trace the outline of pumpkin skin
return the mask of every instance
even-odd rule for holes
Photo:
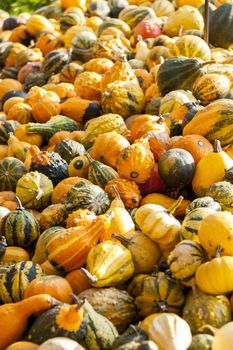
[[[210,20],[210,43],[215,46],[220,47],[226,48],[227,50],[231,46],[233,42],[233,38],[230,31],[228,36],[227,36],[228,31],[232,24],[232,15],[233,7],[231,3],[224,3],[214,11],[212,13],[211,11]],[[222,27],[224,25],[224,31]]]
[[[0,259],[1,263],[14,263],[22,261],[29,261],[30,259],[28,252],[24,249],[19,247],[13,246],[9,246],[5,248],[5,253],[3,257]]]
[[[139,189],[136,183],[133,181],[122,178],[118,178],[120,179],[114,179],[109,181],[105,187],[105,192],[109,195],[111,199],[114,199],[116,195],[114,191],[113,190],[113,186],[115,186],[118,193],[119,193],[120,197],[126,208],[137,208],[139,205],[141,198],[140,190]]]
[[[83,72],[78,75],[74,82],[74,88],[77,95],[84,99],[95,100],[100,100],[101,97],[100,84],[102,77],[100,74],[93,72]]]
[[[117,289],[117,288],[110,287],[108,288],[91,288],[86,290],[79,294],[79,298],[84,298],[91,304],[95,311],[109,319],[121,334],[136,317],[136,307],[133,299],[126,291]],[[103,300],[105,301],[103,305]]]
[[[199,328],[207,324],[218,328],[227,323],[231,321],[230,305],[229,301],[227,297],[223,295],[214,296],[205,294],[198,290],[195,296],[192,291],[189,292],[184,306],[182,316],[184,320],[188,323],[191,329],[193,335],[197,334]],[[205,310],[205,312],[202,311]]]
[[[116,168],[119,176],[130,180],[134,180],[137,184],[144,183],[150,176],[153,170],[154,166],[154,158],[152,153],[149,148],[149,143],[141,139],[136,141],[131,145],[123,149],[118,158],[117,157]]]
[[[86,276],[82,273],[80,269],[76,269],[66,274],[65,278],[69,283],[72,288],[73,292],[77,295],[78,295],[82,292],[92,287],[89,281]]]
[[[208,334],[197,334],[192,337],[192,342],[189,348],[189,350],[209,350],[213,349],[211,347],[213,340],[213,336]]]
[[[195,169],[195,165],[194,160],[192,156],[188,151],[181,149],[177,148],[173,148],[164,153],[161,157],[158,162],[158,171],[161,178],[164,182],[167,187],[171,189],[178,190],[184,187],[191,182],[194,174]]]
[[[68,166],[68,173],[70,177],[75,176],[86,178],[88,177],[88,169],[90,165],[90,162],[87,156],[86,155],[82,155],[74,158],[73,159]]]
[[[226,294],[233,291],[233,256],[225,256],[221,257],[219,256],[201,265],[197,268],[195,278],[197,285],[203,292],[208,294],[215,295]],[[213,273],[214,270],[214,275]]]
[[[216,211],[221,211],[221,207],[219,203],[212,198],[208,196],[204,197],[195,199],[187,206],[186,210],[186,214],[188,214],[195,209],[200,208],[210,208],[215,210]]]
[[[69,177],[59,182],[55,187],[52,192],[51,200],[52,204],[65,203],[67,202],[67,195],[69,191],[73,186],[79,182],[84,182],[88,184],[91,184],[90,181],[84,178],[76,176],[72,177]]]
[[[177,281],[168,276],[164,272],[159,272],[154,276],[149,276],[144,278],[142,282],[142,289],[138,296],[136,297],[135,302],[139,311],[139,315],[145,317],[151,314],[159,312],[170,312],[179,313],[184,300],[183,288],[181,284]]]
[[[53,116],[59,115],[61,111],[61,107],[59,103],[59,100],[53,100],[49,97],[46,96],[39,99],[33,104],[32,109],[32,115],[34,120],[39,123],[45,123],[50,120]]]
[[[171,45],[169,49],[169,56],[174,56],[197,57],[206,61],[210,60],[211,56],[211,52],[208,46],[205,41],[197,36],[193,35],[182,35],[181,37],[172,44]]]
[[[233,184],[230,183],[225,181],[221,181],[213,184],[212,185],[209,189],[207,193],[207,195],[211,197],[220,204],[221,208],[232,213],[233,212],[232,205],[232,198]]]
[[[23,162],[16,158],[12,157],[5,157],[4,159],[0,160],[0,191],[15,191],[17,182],[27,171],[27,170]]]

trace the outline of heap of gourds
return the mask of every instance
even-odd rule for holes
[[[232,350],[233,334],[233,114],[233,1],[216,0],[210,3],[210,46],[203,40],[204,20],[204,0],[157,0],[153,2],[140,0],[59,0],[30,14],[24,13],[16,17],[0,11],[0,350],[83,350],[187,350]]]

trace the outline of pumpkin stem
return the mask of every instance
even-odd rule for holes
[[[130,241],[130,240],[123,236],[119,234],[114,233],[110,236],[120,241],[121,244],[127,247],[129,245]]]
[[[92,158],[88,152],[85,152],[85,156],[87,157],[91,164],[92,163],[96,160]]]
[[[155,265],[153,269],[153,271],[151,275],[152,276],[156,277],[158,274],[159,270],[159,266],[157,265]]]
[[[111,187],[115,195],[115,198],[119,200],[121,200],[120,194],[119,193],[115,185],[112,185]]]
[[[36,200],[40,200],[43,195],[43,191],[44,190],[40,189],[37,194],[36,199]]]
[[[216,249],[215,258],[220,258],[221,257],[221,253],[223,250],[223,249],[219,244]]]
[[[23,210],[26,208],[23,207],[21,202],[19,198],[16,196],[15,198],[17,203],[17,207],[16,210]]]
[[[163,56],[159,56],[159,64],[163,64],[165,61],[165,60]]]
[[[209,60],[211,61],[206,61],[201,63],[200,66],[203,67],[206,65],[214,63],[216,63],[216,61],[214,60]]]
[[[178,31],[178,37],[181,37],[182,36],[184,27],[181,25],[180,24]]]
[[[208,325],[204,325],[199,328],[198,329],[198,333],[204,333],[214,335],[212,336],[216,335],[216,334],[218,330],[218,328],[212,326],[207,324]]]
[[[78,310],[84,305],[85,301],[86,300],[79,297],[73,293],[71,293],[71,295],[75,303],[76,305],[77,303],[77,310]]]
[[[183,196],[179,196],[179,197],[175,203],[168,209],[167,210],[168,213],[172,215],[175,211],[180,205],[184,198]]]
[[[7,247],[7,242],[5,236],[2,236],[1,238],[0,245],[6,247]]]
[[[92,275],[87,269],[83,268],[81,268],[81,272],[85,275],[90,282],[94,284],[97,283],[98,280],[96,276]]]
[[[219,140],[214,140],[214,147],[213,152],[218,153],[222,151],[221,144]]]
[[[191,287],[193,294],[194,298],[198,298],[200,293],[199,292],[197,288],[196,284],[193,284]]]
[[[163,312],[167,312],[168,309],[167,304],[165,301],[161,300],[159,301],[156,302],[156,303],[159,309]]]

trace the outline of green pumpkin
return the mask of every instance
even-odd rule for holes
[[[6,251],[6,249],[7,245],[6,240],[4,236],[1,237],[0,246],[0,259],[3,257]]]
[[[9,134],[14,132],[20,125],[21,124],[17,121],[13,120],[8,120],[4,121],[0,121],[0,144],[4,144],[6,145],[9,138]]]
[[[208,334],[198,334],[193,336],[191,345],[190,346],[188,349],[189,350],[211,350],[211,348],[213,340],[213,336]]]
[[[186,210],[186,214],[188,214],[195,209],[200,208],[208,208],[212,209],[216,211],[220,211],[222,210],[220,205],[218,202],[214,201],[214,199],[210,197],[206,196],[206,197],[197,198],[195,199],[187,206]]]
[[[93,159],[87,154],[89,161],[90,159],[90,164],[88,170],[88,180],[104,189],[108,182],[109,181],[114,179],[119,178],[119,176],[117,172],[111,167],[104,164],[99,161]]]
[[[114,18],[108,17],[109,18],[105,18],[103,22],[98,26],[97,31],[97,36],[99,37],[104,30],[110,27],[114,27],[119,29],[128,37],[131,31],[131,30],[128,24],[123,20],[118,18]]]
[[[125,331],[116,338],[113,344],[112,349],[117,349],[122,346],[124,346],[133,341],[139,342],[143,341],[148,340],[148,337],[146,333],[143,329],[138,326],[134,325],[131,324]]]
[[[12,211],[3,217],[0,222],[0,229],[1,235],[5,236],[6,240],[9,245],[17,246],[25,248],[29,246],[39,237],[40,231],[40,227],[38,222],[36,218],[31,213],[24,209],[19,199],[16,197],[18,204],[16,210]]]
[[[206,195],[211,197],[221,205],[222,210],[226,210],[232,212],[233,214],[233,185],[229,182],[225,181],[221,181],[213,184],[212,184],[207,193],[208,194]]]
[[[10,265],[5,272],[1,275],[0,280],[0,299],[5,303],[11,303],[21,301],[24,297],[24,293],[27,287],[32,280],[38,277],[44,275],[40,265],[34,263],[30,261],[23,261]]]
[[[218,328],[231,321],[231,312],[230,305],[229,301],[227,297],[223,295],[216,296],[208,295],[203,293],[198,290],[195,296],[191,290],[187,297],[183,310],[182,316],[189,325],[193,334],[197,334],[200,327],[201,327],[207,324],[212,326]]]
[[[60,29],[62,32],[66,32],[69,28],[75,25],[82,26],[86,25],[85,24],[85,19],[84,14],[82,10],[76,7],[73,11],[66,12],[62,14],[59,19],[60,25]]]
[[[84,146],[78,142],[73,140],[62,140],[55,145],[54,151],[58,153],[68,164],[71,162],[74,157],[80,156],[84,154],[85,150]]]
[[[59,73],[59,72],[62,68],[64,66],[69,63],[70,59],[70,56],[68,52],[64,50],[54,50],[45,55],[42,66],[43,73],[44,73],[48,76]]]
[[[1,160],[0,161],[0,191],[15,191],[17,182],[23,175],[27,173],[27,169],[22,161],[16,158],[12,157],[6,157]]]
[[[99,186],[95,185],[90,185],[85,183],[81,181],[72,187],[70,191],[67,193],[66,202],[66,207],[68,211],[71,211],[79,209],[87,209],[94,212],[97,215],[104,214],[108,209],[110,205],[110,200],[108,196]]]
[[[128,10],[126,11],[122,11],[122,13],[120,13],[119,18],[127,24],[128,24],[131,29],[134,29],[141,21],[146,20],[154,20],[156,17],[155,13],[152,8],[144,6],[135,6],[131,8],[126,9]]]
[[[233,22],[233,4],[231,3],[224,3],[215,10],[210,13],[209,28],[209,38],[210,42],[213,46],[220,47],[227,49],[229,49],[233,43],[233,34],[232,30]]]

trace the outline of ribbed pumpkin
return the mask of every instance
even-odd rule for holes
[[[133,81],[121,81],[117,80],[112,83],[108,84],[106,88],[103,90],[102,95],[101,102],[104,113],[119,113],[124,119],[134,114],[138,114],[142,112],[145,104],[145,100],[143,92],[138,83],[136,83]]]
[[[50,52],[57,49],[61,47],[62,45],[61,41],[53,33],[46,31],[42,31],[39,35],[38,39],[36,41],[36,47],[39,48],[43,55],[44,56]]]
[[[169,55],[172,56],[183,56],[191,58],[192,57],[197,57],[206,61],[210,60],[211,56],[211,52],[209,48],[209,47],[204,40],[197,36],[193,35],[183,35],[170,46],[169,51]]]
[[[116,166],[118,174],[122,177],[130,180],[134,180],[137,184],[145,182],[150,176],[153,170],[154,166],[154,158],[152,153],[149,148],[149,143],[146,141],[141,139],[136,141],[131,145],[123,149],[118,158],[117,159]]]
[[[83,266],[86,262],[88,254],[91,248],[97,244],[100,234],[107,229],[110,224],[111,214],[99,215],[93,222],[92,221],[89,225],[77,227],[73,227],[66,229],[62,230],[56,235],[51,238],[47,243],[46,248],[46,252],[49,262],[57,269],[64,272],[68,272],[74,270]]]
[[[134,267],[133,263],[132,256],[129,250],[120,244],[110,240],[107,240],[93,247],[88,254],[87,259],[87,270],[82,268],[83,273],[86,275],[92,285],[96,287],[111,287],[123,285],[125,282],[131,278],[134,272]]]
[[[191,286],[195,285],[195,274],[198,268],[201,264],[205,262],[206,258],[206,254],[203,248],[198,242],[194,242],[190,240],[184,240],[179,243],[176,246],[169,255],[167,260],[169,267],[171,273],[174,278],[179,281],[186,286]]]
[[[207,193],[207,195],[211,197],[220,204],[220,205],[222,209],[231,212],[233,212],[232,205],[232,198],[233,188],[233,184],[230,183],[226,181],[221,181],[212,184]]]
[[[193,86],[193,93],[195,97],[199,100],[200,100],[203,105],[206,105],[214,100],[216,100],[220,98],[223,98],[225,94],[229,91],[231,86],[231,82],[229,78],[227,76],[219,74],[213,74],[215,73],[211,74],[205,74],[197,79],[194,83]]]
[[[85,69],[88,71],[93,71],[99,74],[103,74],[108,71],[109,71],[114,64],[112,61],[106,58],[94,58],[85,63]]]
[[[71,8],[69,11],[69,9],[64,12],[60,17],[59,20],[60,24],[60,28],[61,32],[65,32],[71,27],[75,25],[84,26],[85,24],[85,19],[84,14],[82,10],[78,8]]]
[[[59,103],[59,99],[55,100],[47,96],[46,96],[39,99],[33,104],[32,109],[32,115],[34,120],[39,123],[45,123],[50,120],[53,116],[59,115],[61,110],[61,107]]]
[[[182,223],[181,233],[183,238],[183,239],[198,240],[198,230],[200,226],[203,219],[207,216],[214,213],[215,211],[214,209],[201,207],[202,208],[197,208],[190,211],[185,217]]]
[[[45,74],[50,75],[58,73],[61,69],[64,66],[69,63],[70,59],[70,57],[67,51],[63,50],[54,50],[50,52],[44,57],[44,58],[42,66],[42,69]]]
[[[186,214],[190,214],[190,212],[196,209],[201,208],[208,208],[213,209],[216,211],[221,211],[221,207],[219,203],[209,196],[205,196],[207,197],[203,197],[195,199],[187,206],[186,210]]]
[[[0,191],[15,191],[17,182],[27,171],[27,170],[23,162],[16,158],[12,157],[5,157],[4,159],[0,160]]]
[[[139,315],[145,317],[151,314],[159,312],[168,312],[179,313],[184,302],[184,298],[183,287],[179,282],[165,274],[164,272],[158,272],[151,276],[146,276],[142,281],[141,290],[136,297],[135,302],[139,311]]]
[[[11,212],[2,218],[0,225],[1,235],[5,235],[8,245],[24,247],[28,247],[38,238],[40,233],[40,229],[39,224],[36,218],[30,213],[22,207],[20,200],[16,197],[18,204],[16,210]]]
[[[109,208],[110,202],[108,195],[98,186],[93,184],[88,184],[81,181],[73,186],[68,192],[66,198],[66,206],[68,211],[72,211],[78,209],[88,209],[93,212],[97,215],[104,214],[107,210]]]
[[[175,10],[174,6],[170,1],[166,0],[156,0],[156,1],[152,3],[152,8],[155,12],[156,16],[160,17],[167,16],[169,17],[171,14],[175,12]]]
[[[135,6],[131,7],[133,6],[129,7],[128,9],[128,7],[121,11],[118,17],[129,25],[131,29],[135,28],[138,23],[145,19],[149,19],[154,20],[155,18],[155,13],[151,8],[143,6],[137,7]]]
[[[78,122],[86,122],[91,119],[100,116],[102,111],[100,103],[98,101],[87,99],[81,98],[78,96],[76,97],[72,97],[68,98],[63,102],[61,104],[61,113],[66,116],[69,117]],[[93,91],[95,91],[94,86],[92,90]]]
[[[0,294],[0,299],[5,303],[10,303],[19,301],[23,299],[25,290],[31,281],[37,277],[43,275],[42,269],[41,269],[40,265],[34,263],[30,261],[22,261],[9,266],[7,270],[3,275],[0,280],[1,291]]]
[[[144,114],[143,114],[136,115],[132,122],[130,126],[130,138],[134,141],[142,137],[146,137],[150,131],[155,132],[164,132],[169,133],[169,130],[163,118],[152,115]]]
[[[29,172],[24,175],[18,180],[16,188],[16,194],[19,198],[25,208],[31,208],[40,210],[46,207],[50,203],[50,199],[53,188],[52,181],[45,175],[37,171],[33,172]]]
[[[139,205],[141,198],[140,190],[139,189],[136,183],[133,181],[122,178],[117,178],[119,179],[114,179],[109,181],[105,188],[105,192],[109,195],[111,199],[113,199],[117,196],[113,189],[113,186],[115,186],[117,191],[119,194],[126,208],[137,208]]]
[[[109,319],[116,327],[120,333],[121,332],[124,331],[127,327],[134,319],[136,316],[136,307],[133,298],[125,291],[112,287],[109,288],[91,288],[84,291],[79,294],[79,298],[84,298],[91,304],[95,311]],[[105,301],[103,304],[103,299]]]
[[[111,167],[104,164],[99,161],[95,160],[92,158],[87,154],[88,158],[89,158],[90,164],[88,170],[88,180],[92,182],[94,184],[99,186],[104,189],[107,183],[111,180],[117,178],[119,178],[119,174]]]
[[[76,62],[72,62],[63,66],[60,72],[60,80],[61,82],[65,82],[74,83],[75,80],[79,73],[83,71],[83,67],[77,63]]]
[[[73,140],[63,140],[57,143],[56,144],[54,150],[56,152],[69,164],[72,159],[77,156],[82,155],[84,154],[85,150],[85,149],[82,144]]]
[[[100,74],[93,72],[81,72],[76,78],[74,82],[74,86],[76,94],[82,98],[92,100],[100,100],[101,97],[100,84],[102,77]]]
[[[25,124],[32,121],[32,109],[28,104],[24,103],[16,103],[18,104],[14,104],[9,110],[7,114],[7,119],[10,120],[17,120],[19,123],[24,124]]]

